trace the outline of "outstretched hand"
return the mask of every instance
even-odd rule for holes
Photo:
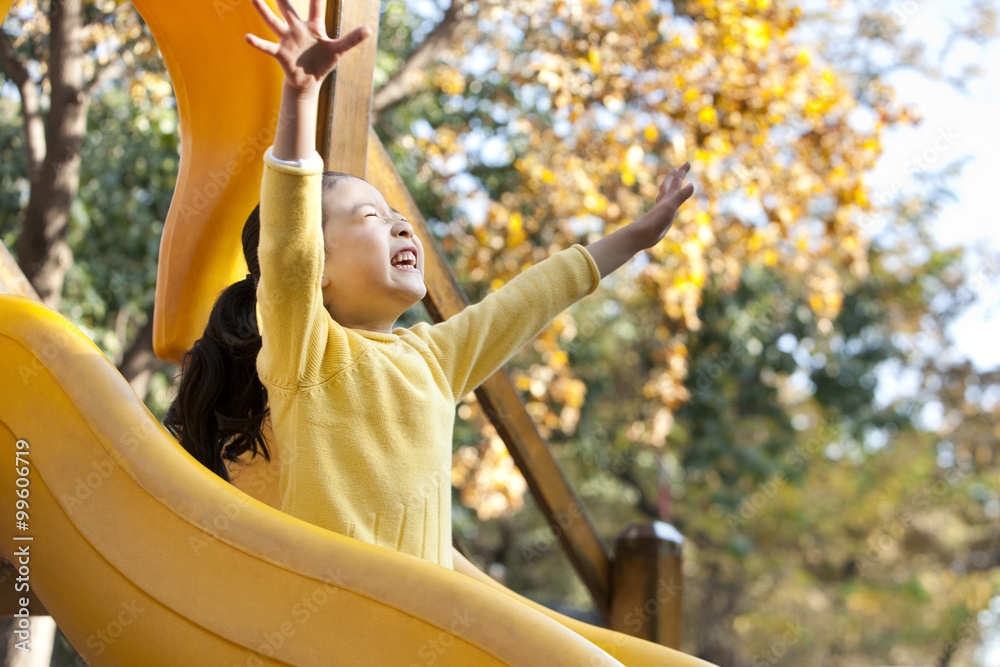
[[[278,43],[270,42],[252,34],[246,34],[246,41],[252,46],[276,59],[284,70],[286,86],[305,91],[317,88],[336,66],[343,54],[369,37],[373,33],[369,27],[361,27],[338,39],[332,39],[328,37],[322,15],[322,0],[310,0],[308,20],[302,21],[289,0],[276,0],[283,18],[276,15],[264,0],[252,0],[253,4],[270,30],[279,38]]]
[[[641,218],[630,225],[635,228],[643,248],[649,248],[657,244],[665,235],[670,228],[679,207],[692,195],[694,188],[693,184],[682,185],[683,181],[690,169],[690,161],[671,171],[660,185],[655,205]]]
[[[636,253],[656,245],[665,235],[670,228],[679,207],[693,194],[694,185],[683,185],[683,181],[690,169],[690,163],[686,163],[680,167],[671,171],[661,184],[655,205],[644,216],[609,235],[589,245],[588,248],[603,278],[623,264]]]

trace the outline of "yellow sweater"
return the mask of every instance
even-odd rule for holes
[[[266,159],[262,188],[258,310],[263,342],[256,364],[268,393],[274,438],[282,463],[280,486],[283,511],[329,530],[451,567],[451,445],[456,402],[485,380],[561,311],[596,288],[601,276],[588,251],[576,245],[524,272],[501,289],[447,321],[434,326],[424,324],[383,334],[340,327],[323,307],[320,285],[324,262],[320,207],[322,175],[308,167],[293,167]]]

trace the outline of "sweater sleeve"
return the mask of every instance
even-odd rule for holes
[[[261,229],[258,253],[261,273],[257,291],[259,324],[262,337],[262,347],[257,360],[258,372],[262,379],[273,385],[288,387],[316,381],[330,332],[329,317],[322,303],[321,282],[325,262],[321,221],[322,160],[317,160],[298,165],[275,160],[267,150],[262,182],[260,212]]]
[[[433,326],[422,324],[414,327],[413,332],[425,340],[438,361],[450,385],[455,403],[477,387],[498,369],[517,351],[536,336],[559,313],[596,289],[600,281],[599,270],[589,252],[577,244],[530,268],[475,305],[471,306],[444,322]]]

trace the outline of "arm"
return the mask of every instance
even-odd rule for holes
[[[479,303],[466,308],[444,322],[431,327],[419,323],[410,330],[426,341],[452,391],[452,397],[456,402],[479,385],[506,362],[508,358],[529,342],[561,312],[597,288],[600,278],[597,267],[588,251],[582,246],[573,246],[528,269]]]
[[[338,62],[342,54],[367,37],[372,31],[362,28],[339,40],[329,40],[320,19],[321,0],[310,0],[308,21],[301,21],[288,0],[277,0],[284,20],[278,17],[262,0],[252,0],[265,23],[280,39],[276,44],[250,34],[246,38],[250,45],[275,58],[286,72],[273,148],[266,157],[261,189],[259,258],[261,273],[257,292],[262,345],[257,364],[261,377],[274,385],[293,386],[301,382],[314,382],[329,370],[320,365],[334,357],[326,356],[331,347],[329,320],[322,303],[321,282],[324,265],[323,239],[321,228],[321,175],[323,164],[314,147],[318,96],[321,83]],[[279,162],[298,162],[297,166]]]
[[[588,248],[598,267],[602,278],[614,271],[639,251],[653,247],[662,239],[670,228],[679,206],[690,197],[694,189],[692,184],[681,187],[683,180],[690,168],[690,162],[681,167],[673,170],[661,184],[655,206],[641,218],[619,229],[613,233],[589,245]]]
[[[693,192],[693,186],[680,186],[691,165],[686,164],[671,172],[661,185],[656,205],[643,217],[585,248],[579,246],[569,249],[531,268],[479,304],[470,307],[441,324],[427,329],[419,325],[412,330],[428,342],[452,388],[456,401],[481,383],[521,347],[535,337],[556,315],[596,288],[601,278],[612,272],[640,250],[651,247],[661,240],[669,229],[678,208]]]

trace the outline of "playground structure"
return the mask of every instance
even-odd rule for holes
[[[162,428],[103,355],[64,318],[26,298],[0,297],[0,355],[3,359],[0,447],[9,462],[20,452],[30,471],[30,531],[20,535],[10,510],[0,519],[4,558],[14,561],[15,536],[31,536],[32,611],[48,610],[89,664],[429,664],[556,664],[696,665],[705,663],[668,648],[562,617],[501,587],[456,553],[456,572],[308,525],[275,509],[276,465],[257,465],[234,489],[197,464]],[[272,138],[281,81],[280,68],[242,43],[245,32],[265,32],[250,3],[135,0],[163,53],[174,86],[183,133],[180,174],[162,240],[156,299],[155,346],[160,357],[176,363],[201,332],[216,293],[245,273],[238,245],[243,218],[258,198],[262,154]],[[509,378],[501,371],[477,390],[477,396],[523,472],[533,494],[609,626],[676,648],[680,642],[680,538],[668,525],[633,525],[623,531],[612,557],[527,414]],[[413,223],[424,240],[434,239],[369,123],[376,39],[370,39],[341,63],[322,102],[318,148],[329,168],[366,177]],[[467,305],[441,250],[429,241],[426,271],[428,312],[441,321]],[[361,25],[378,26],[378,0],[331,0],[326,10],[330,35]],[[13,508],[18,472],[0,465],[0,488]],[[17,613],[19,600],[4,599],[3,613]],[[18,292],[17,279],[0,273],[0,281]],[[107,629],[112,622],[125,627],[113,638]]]

